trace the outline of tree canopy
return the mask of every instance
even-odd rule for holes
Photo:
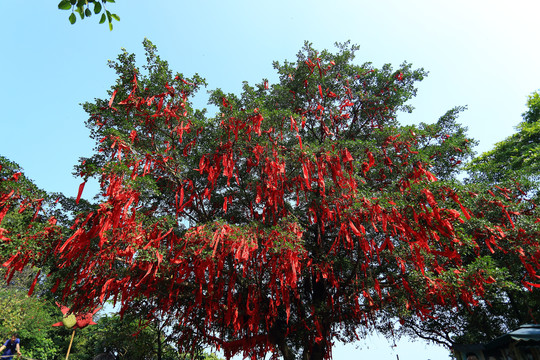
[[[139,70],[134,55],[124,51],[110,65],[119,75],[107,98],[83,104],[90,117],[87,124],[96,143],[95,155],[82,160],[76,169],[83,179],[97,178],[101,185],[100,197],[91,210],[78,213],[67,235],[59,233],[52,218],[42,231],[46,240],[13,249],[3,264],[11,274],[27,265],[46,266],[54,280],[53,293],[76,310],[90,308],[110,298],[120,306],[122,314],[141,308],[149,321],[166,315],[176,320],[171,325],[181,351],[192,352],[201,343],[223,349],[227,357],[241,353],[244,357],[259,358],[270,352],[287,360],[299,358],[313,360],[330,358],[334,340],[352,341],[376,328],[391,331],[412,319],[429,320],[441,309],[475,307],[491,292],[505,286],[536,288],[538,284],[538,210],[517,187],[507,188],[462,183],[456,177],[463,163],[471,157],[473,142],[456,120],[461,108],[451,109],[435,123],[404,126],[397,121],[398,112],[413,110],[406,104],[416,93],[415,85],[426,73],[405,63],[395,70],[388,64],[379,69],[368,63],[357,65],[353,62],[357,46],[337,43],[337,52],[317,51],[307,42],[294,62],[274,63],[280,81],[273,85],[265,78],[257,85],[244,84],[241,94],[226,94],[219,89],[210,92],[210,103],[219,109],[214,117],[192,107],[193,96],[206,82],[199,75],[173,74],[150,41],[144,40],[147,63]],[[523,277],[509,279],[507,270],[494,267],[492,258],[502,253],[514,256]],[[85,186],[81,184],[77,203]]]

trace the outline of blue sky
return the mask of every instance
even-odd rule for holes
[[[470,135],[480,141],[479,152],[489,150],[493,144],[512,134],[524,111],[527,95],[540,88],[540,29],[538,23],[540,1],[461,0],[445,1],[421,0],[335,1],[247,1],[117,0],[118,4],[109,4],[108,9],[122,18],[112,32],[95,17],[69,25],[68,12],[57,10],[57,1],[4,1],[0,3],[2,37],[0,63],[2,71],[0,130],[0,154],[20,164],[26,173],[41,188],[75,196],[80,180],[71,176],[72,168],[80,156],[90,156],[93,144],[84,125],[86,115],[79,104],[97,97],[107,97],[106,92],[113,83],[116,75],[106,65],[108,59],[114,59],[122,47],[138,54],[142,65],[143,55],[141,42],[145,36],[156,44],[162,58],[168,60],[172,69],[187,75],[198,73],[207,78],[210,89],[219,87],[228,92],[239,92],[243,79],[253,83],[263,78],[275,79],[272,60],[293,59],[305,40],[311,41],[317,49],[332,48],[334,42],[352,41],[361,47],[357,55],[359,64],[371,60],[377,67],[387,62],[397,66],[405,60],[430,72],[428,78],[419,84],[418,96],[411,102],[416,108],[413,114],[401,117],[406,122],[433,122],[453,106],[468,105],[468,110],[461,115],[460,122],[468,126]],[[395,350],[375,336],[366,343],[337,348],[333,354],[336,360],[358,357],[407,360],[447,358],[445,350],[427,346],[423,343],[401,343]]]

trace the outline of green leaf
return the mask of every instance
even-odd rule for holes
[[[77,6],[78,7],[74,10],[78,13],[79,13],[81,19],[84,19],[85,15],[84,16],[84,11],[83,7]]]
[[[75,24],[76,20],[75,12],[74,14],[73,11],[69,17],[69,20],[71,24]]]
[[[70,0],[71,5],[75,5],[77,2],[77,0]]]
[[[109,23],[113,22],[112,21],[112,17],[111,13],[107,10],[106,9],[106,13]]]
[[[115,3],[115,0],[106,0],[106,2]]]
[[[94,9],[94,13],[97,14],[101,12],[102,8],[102,6],[100,2],[95,2]]]
[[[85,16],[88,17],[90,17],[92,14],[91,10],[88,8],[86,8],[85,12]]]
[[[120,21],[120,17],[116,14],[111,14],[112,18],[118,21]]]
[[[106,17],[105,13],[103,13],[99,22],[99,24],[101,24],[105,22],[106,21]]]
[[[109,22],[109,28],[111,32],[113,30],[113,26],[112,22]]]
[[[62,10],[67,10],[71,9],[71,4],[69,0],[63,0],[58,4],[58,8]]]

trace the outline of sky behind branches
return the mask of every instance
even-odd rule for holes
[[[226,92],[239,93],[244,79],[252,84],[264,78],[277,83],[272,61],[293,60],[306,39],[318,49],[333,49],[333,43],[348,41],[361,46],[355,61],[362,63],[369,61],[378,67],[388,62],[397,68],[404,60],[429,71],[429,76],[418,85],[418,96],[410,102],[417,109],[411,114],[402,114],[397,118],[407,123],[434,122],[448,110],[456,106],[469,106],[458,120],[467,126],[472,137],[480,141],[477,151],[483,152],[513,133],[525,110],[526,96],[540,88],[540,1],[459,0],[447,1],[419,0],[335,1],[246,1],[121,0],[106,7],[121,17],[110,33],[106,24],[98,25],[99,15],[69,25],[69,11],[57,10],[57,1],[17,1],[0,0],[2,42],[0,60],[3,81],[0,90],[0,154],[22,166],[26,174],[42,189],[75,197],[80,181],[70,174],[79,157],[91,155],[93,144],[84,123],[87,117],[79,104],[97,98],[108,98],[107,91],[115,82],[115,72],[107,67],[107,60],[116,58],[122,47],[137,54],[140,66],[145,62],[142,41],[146,37],[157,45],[160,56],[168,61],[172,70],[190,76],[197,72],[208,80],[208,89],[221,88]],[[394,348],[374,334],[368,341],[334,349],[334,360],[375,357],[384,360],[441,359],[448,357],[445,349],[404,341]],[[205,107],[206,95],[203,91],[197,105]],[[90,198],[92,187],[82,196]]]

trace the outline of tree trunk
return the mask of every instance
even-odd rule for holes
[[[292,351],[290,347],[286,344],[284,340],[283,341],[279,341],[281,342],[277,344],[280,351],[283,357],[283,360],[294,360],[296,359],[295,355]]]
[[[324,350],[324,346],[321,344],[314,344],[314,345],[310,353],[309,354],[309,360],[323,360],[325,351]]]
[[[508,299],[509,297],[511,307],[514,314],[514,317],[519,320],[518,321],[520,325],[526,322],[527,320],[526,316],[523,316],[523,312],[521,311],[521,307],[518,303],[517,305],[514,295],[511,291],[507,291]]]
[[[313,346],[305,347],[303,351],[302,360],[323,360],[326,352],[326,348],[325,345],[321,344],[314,344],[312,345]]]
[[[161,360],[162,358],[162,351],[161,336],[161,332],[158,328],[157,335],[157,360]]]

